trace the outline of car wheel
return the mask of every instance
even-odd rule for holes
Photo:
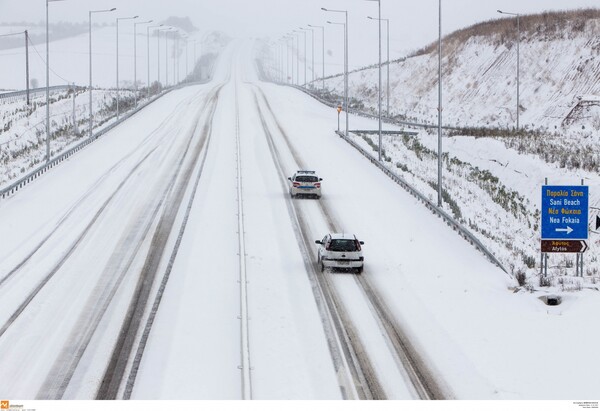
[[[323,272],[325,271],[325,267],[323,262],[321,260],[320,263],[320,271]]]
[[[357,269],[357,273],[360,274],[364,271],[363,270],[364,266],[359,267]]]

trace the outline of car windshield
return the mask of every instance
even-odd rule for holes
[[[296,176],[296,177],[295,181],[300,182],[308,182],[312,183],[314,182],[318,182],[318,177],[314,176],[307,176],[304,175],[300,176]]]
[[[332,239],[330,245],[330,249],[331,251],[335,251],[348,252],[357,251],[356,243],[354,240],[350,239]]]

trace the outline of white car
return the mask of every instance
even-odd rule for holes
[[[321,184],[322,178],[319,178],[315,171],[299,170],[291,177],[287,178],[291,182],[289,190],[291,197],[300,196],[313,196],[317,198],[321,198]]]
[[[318,263],[319,267],[322,272],[327,268],[333,268],[356,269],[359,274],[362,273],[364,266],[364,259],[361,246],[365,243],[357,239],[355,235],[342,233],[327,234],[322,240],[316,240],[315,243],[318,244]]]

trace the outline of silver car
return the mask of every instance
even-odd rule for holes
[[[322,240],[314,241],[318,245],[318,263],[319,267],[322,272],[327,268],[356,269],[359,274],[362,273],[364,266],[364,259],[361,246],[365,242],[357,240],[356,235],[344,233],[327,234]]]
[[[292,177],[287,178],[291,182],[289,190],[291,197],[302,196],[309,196],[319,198],[321,197],[321,184],[322,178],[319,178],[315,171],[299,170]]]

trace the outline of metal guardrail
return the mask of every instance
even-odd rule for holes
[[[49,161],[30,172],[5,188],[0,189],[0,198],[3,199],[16,192],[35,179],[100,137],[122,123],[159,98],[174,90],[193,85],[205,84],[211,81],[213,76],[214,60],[210,66],[208,75],[203,81],[187,82],[181,83],[163,91],[130,112],[122,115],[120,119],[93,134],[88,138],[53,158]],[[26,95],[26,91],[19,91],[17,92],[5,93],[0,96],[0,101],[4,95],[8,94],[16,96]],[[72,85],[64,86],[52,86],[49,90],[63,90],[72,88]],[[46,88],[39,88],[33,90],[46,92]],[[32,90],[29,91],[31,96]]]
[[[414,136],[418,135],[418,133],[413,131],[401,130],[383,130],[381,131],[382,135],[405,135]],[[376,129],[370,129],[368,130],[349,130],[350,133],[359,134],[376,134],[380,131]]]
[[[376,159],[375,157],[352,140],[348,138],[341,132],[334,132],[342,138],[383,171],[390,178],[419,200],[431,211],[440,217],[462,237],[482,253],[493,263],[508,274],[506,269],[494,255],[492,252],[487,249],[479,239],[474,236],[471,232],[442,209],[431,201],[405,180]]]
[[[31,182],[44,173],[68,158],[115,127],[119,125],[159,98],[173,90],[174,89],[168,89],[142,104],[137,108],[130,112],[122,115],[120,119],[98,131],[78,144],[72,147],[68,150],[56,156],[49,161],[30,172],[29,173],[5,188],[0,189],[0,197],[3,199],[16,192],[27,184]]]
[[[438,206],[431,201],[405,180],[376,159],[376,158],[352,140],[348,138],[341,132],[336,131],[334,132],[351,145],[386,174],[390,178],[419,200],[431,211],[443,219],[447,225],[453,228],[458,234],[486,256],[491,262],[508,274],[507,270],[491,251],[487,249],[479,239],[472,234],[469,230]],[[275,83],[281,85],[290,86],[299,90],[314,98],[325,105],[336,108],[337,106],[323,99],[316,94],[302,87],[285,83]],[[417,123],[397,121],[385,117],[385,121],[396,124],[403,125],[432,128],[438,126]],[[371,114],[351,109],[348,113],[376,119],[379,117]],[[458,128],[444,126],[443,129],[456,129]]]
[[[382,121],[393,124],[412,127],[427,128],[431,128],[438,129],[438,124],[431,124],[397,120],[389,117],[382,116]],[[325,105],[335,108],[337,107],[337,103],[333,103],[322,98],[316,93],[309,89],[307,89],[297,85],[276,82],[275,84],[292,87],[309,95]],[[367,118],[378,119],[378,116],[370,113],[350,108],[347,111],[352,114]],[[447,130],[462,130],[458,127],[446,126],[442,126],[442,129]]]
[[[26,98],[27,94],[27,90],[19,90],[19,91],[0,93],[0,100],[14,100],[24,98]],[[49,91],[66,91],[74,87],[71,85],[58,85],[49,87]],[[46,94],[46,89],[47,88],[43,87],[29,90],[30,97]],[[81,87],[75,86],[76,89],[81,89]]]

